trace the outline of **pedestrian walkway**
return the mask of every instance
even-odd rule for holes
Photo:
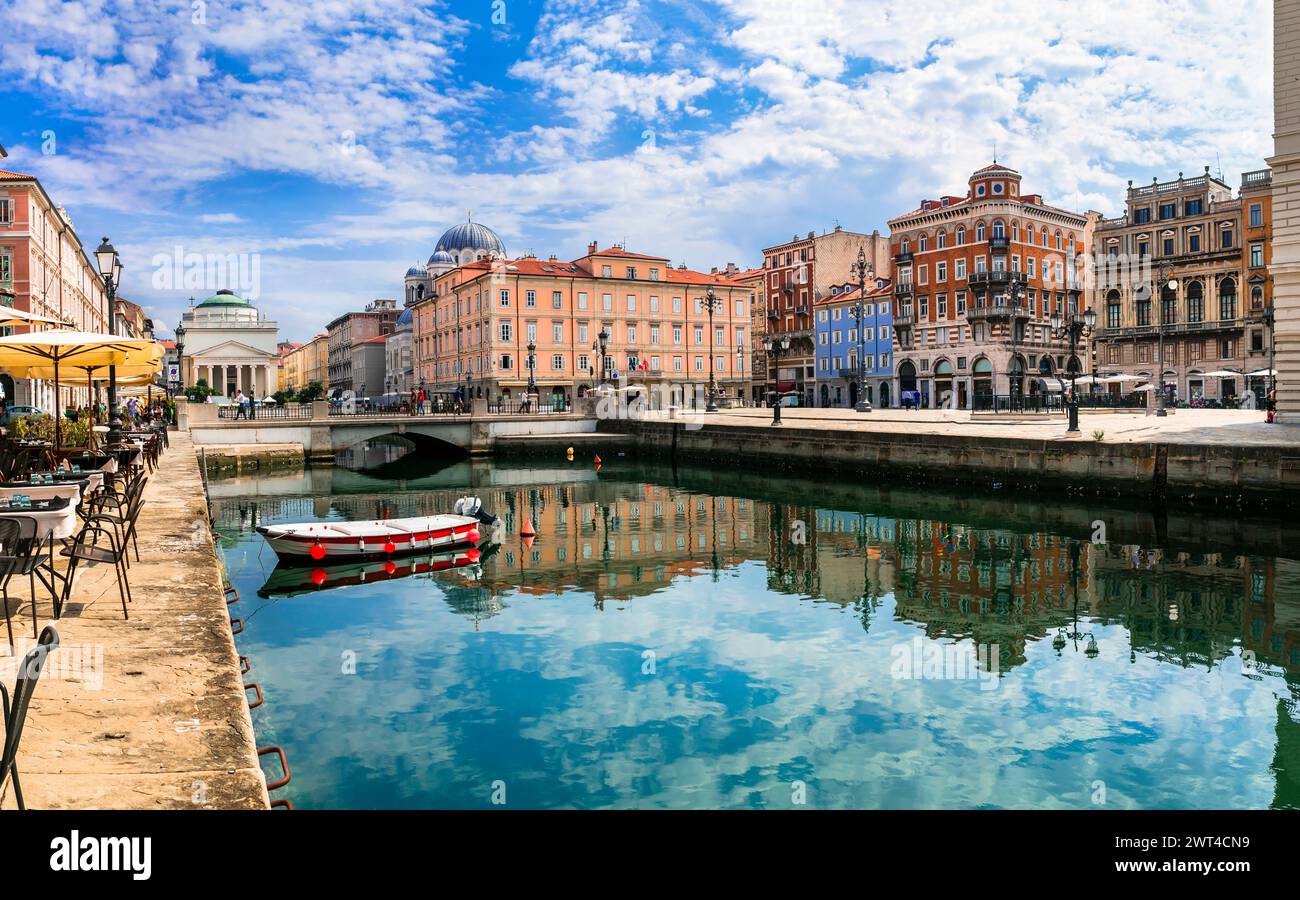
[[[1048,440],[1095,441],[1097,432],[1102,432],[1101,440],[1109,443],[1162,442],[1246,446],[1300,446],[1300,427],[1267,423],[1263,411],[1180,409],[1163,418],[1141,412],[1081,412],[1079,433],[1068,434],[1065,415],[1041,416],[973,415],[970,411],[880,409],[861,414],[847,408],[782,408],[783,427],[907,434],[964,435],[985,438],[1003,437]],[[711,426],[726,425],[754,426],[771,422],[772,409],[749,407],[708,413],[681,411],[680,417]],[[661,412],[648,416],[666,416]]]
[[[188,433],[176,431],[148,483],[138,533],[140,562],[132,561],[130,620],[124,620],[111,565],[79,569],[69,605],[56,623],[61,640],[38,684],[22,737],[18,766],[27,808],[268,808],[268,796],[255,751],[256,747],[207,517],[196,453]],[[32,645],[30,609],[14,618],[18,659]],[[0,669],[0,677],[12,690],[16,662],[10,657]],[[38,613],[43,627],[51,614],[48,595],[38,594]],[[12,789],[7,786],[0,805],[14,807]]]

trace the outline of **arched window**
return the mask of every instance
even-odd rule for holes
[[[946,232],[943,230],[938,230],[936,237],[936,249],[944,249],[946,246]]]
[[[926,234],[921,234],[918,239],[918,252],[926,252],[928,248],[928,238]]]
[[[976,228],[976,242],[983,242],[986,238],[986,228],[984,222],[978,222]]]
[[[996,220],[993,225],[993,235],[994,239],[1001,239],[1005,237],[1005,228],[1004,223],[1000,220]]]
[[[1063,249],[1062,236],[1061,232],[1058,230],[1055,235],[1056,247],[1057,250]]]
[[[965,241],[965,230],[964,226],[958,226],[955,233],[956,239],[956,244],[959,246],[964,245]]]
[[[1219,285],[1219,320],[1231,320],[1236,318],[1236,296],[1235,281],[1231,278],[1224,278]]]
[[[1011,240],[1014,242],[1020,242],[1019,226],[1018,222],[1013,221],[1011,225]]]
[[[1044,226],[1041,231],[1041,245],[1046,248],[1050,246],[1049,241],[1049,233],[1048,228]]]
[[[1120,328],[1121,316],[1121,296],[1118,290],[1113,289],[1107,294],[1106,315],[1106,329]]]
[[[1203,285],[1198,279],[1190,282],[1187,289],[1187,322],[1192,323],[1198,323],[1204,321],[1204,308]]]
[[[1263,289],[1261,285],[1254,285],[1251,289],[1251,305],[1252,309],[1258,309],[1263,307],[1264,295]]]
[[[901,243],[901,253],[906,253],[910,252],[910,242],[908,238],[904,238]]]

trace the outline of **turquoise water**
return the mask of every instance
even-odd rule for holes
[[[978,497],[706,470],[547,462],[532,468],[477,462],[444,466],[375,449],[350,461],[367,470],[319,469],[290,476],[212,482],[213,511],[246,628],[236,639],[267,699],[253,714],[259,744],[284,746],[295,774],[281,795],[306,808],[1194,808],[1300,805],[1300,714],[1293,708],[1300,661],[1300,564],[1278,552],[1293,543],[1285,524],[1177,516],[1158,522],[1147,513],[992,494]],[[412,559],[360,569],[284,571],[251,527],[262,522],[407,515],[448,509],[464,493],[475,493],[506,523],[502,543],[473,566]],[[529,543],[518,534],[526,522],[538,535]]]

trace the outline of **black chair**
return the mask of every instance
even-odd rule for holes
[[[143,492],[148,479],[141,477],[129,482],[123,494],[105,494],[98,500],[92,512],[102,521],[111,522],[115,527],[118,541],[125,552],[128,541],[134,548],[137,562],[140,560],[136,535],[136,524],[141,510],[144,504]],[[129,556],[127,562],[129,567]]]
[[[51,626],[46,626],[41,633],[36,646],[26,654],[20,666],[12,697],[4,686],[0,684],[0,694],[5,730],[3,750],[0,754],[0,788],[7,779],[12,780],[18,810],[26,810],[16,765],[16,757],[28,709],[40,676],[51,652],[59,646],[58,632]]]
[[[70,597],[76,570],[80,562],[97,563],[110,563],[114,565],[124,617],[129,620],[127,605],[131,598],[127,574],[126,547],[124,542],[118,540],[119,527],[103,514],[92,514],[86,518],[82,528],[67,546],[60,550],[60,555],[70,559],[65,576],[62,595],[55,610],[55,619],[60,616]]]
[[[40,542],[37,537],[37,521],[29,516],[6,516],[0,517],[0,597],[3,603],[9,642],[12,647],[14,642],[7,589],[12,576],[26,574],[29,579],[32,600],[33,638],[37,635],[36,595],[34,573],[42,561]]]

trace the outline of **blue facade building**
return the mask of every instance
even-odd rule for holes
[[[816,356],[816,406],[853,408],[858,398],[858,354],[857,309],[859,289],[856,284],[832,286],[831,293],[814,304],[814,336]],[[892,283],[889,278],[878,278],[867,284],[867,294],[863,302],[863,350],[865,366],[866,398],[873,406],[886,407],[899,405],[891,386],[893,356]]]

